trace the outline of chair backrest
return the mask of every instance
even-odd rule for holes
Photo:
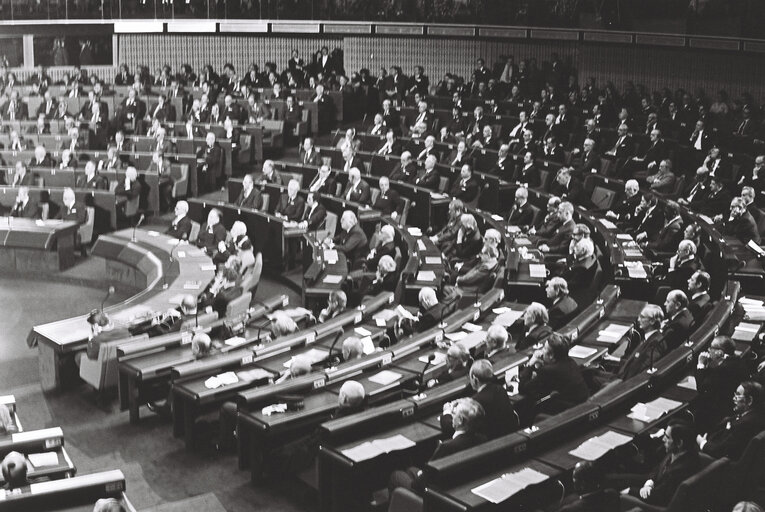
[[[377,188],[372,187],[370,188],[371,204],[375,203],[380,194],[380,190]]]
[[[118,367],[117,346],[124,345],[130,343],[144,341],[148,339],[148,334],[142,334],[142,335],[100,344],[98,358],[94,361],[84,357],[80,360],[80,377],[96,389],[100,390],[116,386],[118,378]]]
[[[334,237],[336,233],[338,218],[337,214],[331,212],[327,212],[325,220],[325,228],[321,232],[320,238],[327,237]]]
[[[530,204],[530,206],[533,212],[533,216],[531,224],[531,226],[535,226],[540,222],[544,215],[542,210],[540,208]]]
[[[402,487],[398,487],[393,492],[390,497],[388,512],[422,512],[424,506],[422,497],[410,490]]]
[[[196,242],[201,228],[201,226],[198,222],[191,220],[191,228],[189,238],[189,242],[192,243]]]
[[[262,204],[261,211],[267,212],[269,207],[270,199],[271,196],[268,194],[262,194],[261,196],[262,200]]]
[[[254,295],[261,277],[263,265],[263,260],[262,253],[258,252],[254,257],[254,263],[244,274],[242,282],[242,287],[245,292],[250,292]]]
[[[42,220],[47,220],[49,216],[50,207],[49,203],[42,203],[41,208],[41,216]]]
[[[728,473],[730,462],[726,457],[712,462],[699,472],[682,482],[676,490],[674,495],[667,508],[667,512],[685,512],[695,510],[715,510],[714,503],[720,500],[719,491],[725,488],[724,482]]]
[[[592,204],[594,204],[596,208],[605,210],[610,208],[616,200],[616,191],[599,186],[595,186],[592,192],[591,199]]]
[[[180,164],[171,166],[171,171],[173,179],[172,197],[176,198],[188,196],[188,184],[189,168],[188,164]]]
[[[441,176],[439,180],[438,190],[443,193],[447,191],[449,184],[449,179],[445,177]]]
[[[546,191],[549,189],[551,179],[554,173],[548,170],[543,169],[539,169],[540,180],[541,188]]]
[[[229,318],[239,315],[247,311],[252,297],[250,292],[247,292],[228,303],[226,310],[226,317]]]
[[[300,188],[302,188],[303,176],[302,174],[285,171],[281,171],[282,176],[286,178],[287,176],[291,181],[291,179],[295,179],[298,183],[300,186]]]
[[[404,206],[402,210],[402,213],[399,219],[399,225],[406,225],[408,214],[410,210],[411,206],[411,201],[409,198],[403,197],[402,200],[404,202]]]
[[[680,176],[676,179],[672,193],[671,192],[672,197],[678,197],[682,192],[685,186],[685,176],[683,175],[684,176]]]
[[[80,239],[80,244],[88,244],[92,241],[93,235],[94,222],[95,214],[95,208],[90,206],[86,208],[87,214],[87,218],[86,222],[79,227],[78,231]]]
[[[125,216],[129,218],[135,216],[139,210],[140,200],[140,195],[127,201],[125,208]]]
[[[109,190],[113,193],[116,189],[119,183],[117,180],[114,180],[109,183]]]

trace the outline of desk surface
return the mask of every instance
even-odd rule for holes
[[[153,267],[157,269],[156,277],[145,289],[127,300],[106,309],[106,311],[116,323],[127,323],[138,314],[149,311],[162,311],[174,305],[176,299],[185,294],[197,295],[202,293],[206,284],[213,279],[215,271],[209,268],[212,263],[209,257],[196,247],[183,244],[173,253],[174,259],[170,259],[171,251],[176,245],[176,239],[152,231],[136,230],[136,242],[131,242],[132,230],[128,229],[108,234],[110,242],[124,245],[125,249],[142,252]],[[86,314],[33,327],[32,335],[42,342],[53,346],[55,350],[64,352],[78,347],[90,335],[90,327],[86,320]],[[203,283],[197,290],[186,290],[183,285],[192,281]],[[167,289],[163,289],[162,275],[170,276],[166,278]],[[120,261],[120,255],[116,254],[114,259]]]
[[[8,247],[35,248],[48,250],[53,248],[54,243],[57,238],[68,233],[72,233],[78,229],[78,224],[73,221],[49,220],[42,221],[23,218],[0,217],[0,245]]]

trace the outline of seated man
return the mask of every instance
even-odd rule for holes
[[[463,275],[458,276],[455,283],[460,289],[466,293],[476,294],[485,292],[492,287],[495,278],[494,273],[499,269],[498,254],[498,250],[494,247],[490,245],[484,245],[480,253],[480,262]]]
[[[179,306],[174,308],[170,308],[163,312],[153,313],[150,319],[132,325],[129,329],[132,335],[136,335],[146,333],[150,336],[157,336],[173,332],[179,332],[184,322],[196,322],[198,310],[196,297],[190,294],[185,294],[182,298]]]
[[[278,310],[268,315],[270,322],[269,326],[271,339],[275,339],[298,331],[299,327],[293,318],[286,312],[281,310]]]
[[[135,167],[130,166],[125,171],[125,178],[119,182],[114,190],[115,196],[119,197],[123,197],[129,202],[133,201],[141,197],[142,191],[142,186],[138,179],[138,174]],[[125,206],[123,203],[121,210],[123,215],[125,214],[124,210]]]
[[[698,325],[701,323],[713,306],[709,293],[708,293],[711,280],[710,274],[702,270],[696,270],[687,281],[688,289],[688,293],[690,297],[688,308],[693,316],[695,324]]]
[[[733,415],[723,419],[721,423],[706,433],[698,436],[697,441],[700,451],[716,458],[727,457],[734,461],[739,459],[747,445],[753,438],[765,429],[765,393],[761,384],[754,381],[745,381],[740,384],[733,395]]]
[[[311,359],[303,355],[296,355],[291,360],[288,369],[282,372],[280,376],[273,383],[279,383],[311,373],[312,369]]]
[[[494,357],[510,350],[508,342],[512,340],[504,326],[497,324],[492,324],[487,330],[485,345],[485,358],[490,360]]]
[[[354,270],[360,268],[368,252],[368,242],[367,237],[359,224],[355,215],[351,210],[345,210],[341,217],[341,228],[340,233],[336,235],[332,241],[332,246],[339,252],[345,254],[350,270]]]
[[[661,161],[658,172],[652,175],[646,176],[646,181],[649,185],[650,189],[655,192],[665,194],[669,194],[673,192],[677,178],[672,171],[672,163],[670,159],[666,159]]]
[[[740,383],[746,380],[749,372],[743,360],[735,352],[736,345],[729,336],[715,336],[707,350],[700,353],[695,370],[696,387],[700,397],[693,403],[698,404],[694,411],[697,425],[714,425],[727,416],[733,415],[733,406],[731,399]],[[738,403],[734,396],[734,404]]]
[[[81,203],[77,203],[74,190],[70,188],[64,188],[63,197],[64,208],[60,209],[55,219],[73,221],[80,225],[87,223],[88,217],[87,210],[85,205]]]
[[[723,215],[717,215],[714,220],[718,225],[722,234],[728,236],[736,238],[744,244],[754,241],[756,244],[760,244],[761,238],[757,228],[757,224],[749,211],[747,211],[746,204],[741,197],[736,197],[731,200],[730,207],[730,212],[727,220],[723,220]]]
[[[263,200],[260,191],[254,188],[254,182],[252,177],[250,174],[246,174],[243,179],[243,186],[242,190],[234,203],[237,207],[254,209],[258,210],[262,210]]]
[[[594,280],[600,269],[600,265],[595,254],[594,244],[591,238],[583,238],[575,243],[573,250],[573,258],[571,263],[565,271],[562,276],[571,287],[573,289],[585,289],[595,285]]]
[[[420,311],[418,316],[417,331],[422,332],[431,328],[439,324],[443,318],[444,314],[444,305],[439,302],[434,288],[425,287],[420,290],[418,295],[419,307]]]
[[[175,216],[170,226],[165,233],[175,238],[187,241],[189,238],[192,226],[191,220],[187,216],[189,207],[186,201],[181,200],[176,203],[174,210]]]
[[[585,191],[581,182],[572,176],[569,168],[561,167],[556,176],[556,181],[550,187],[550,193],[559,197],[563,200],[581,206],[589,206],[589,199]]]
[[[345,200],[361,204],[366,206],[370,203],[371,195],[369,185],[361,179],[361,173],[359,168],[353,167],[348,172],[349,177],[347,185],[342,195]]]
[[[377,236],[373,236],[373,240],[377,243],[370,251],[364,262],[365,269],[372,272],[376,271],[378,262],[381,257],[387,255],[391,257],[395,257],[396,250],[395,241],[395,231],[393,226],[386,224],[381,227]]]
[[[431,456],[430,461],[445,457],[479,444],[487,438],[480,432],[481,425],[485,423],[485,413],[482,405],[476,400],[472,398],[460,398],[450,403],[450,415],[452,435],[449,439],[440,442]],[[422,475],[422,470],[416,467],[411,467],[406,470],[397,470],[392,473],[389,480],[389,487],[391,491],[399,487],[406,488],[412,490],[419,486],[417,482]]]
[[[222,253],[226,251],[225,243],[227,236],[227,232],[225,228],[220,222],[221,216],[221,212],[213,207],[208,214],[206,223],[202,225],[196,243],[197,246],[204,250],[206,254],[214,258],[218,253]]]
[[[27,187],[35,185],[36,180],[36,176],[34,173],[28,172],[27,167],[20,160],[15,163],[15,172],[12,179],[9,184],[13,187],[25,186]]]
[[[561,277],[553,277],[547,281],[545,288],[547,298],[550,304],[548,311],[549,321],[550,327],[554,330],[560,329],[564,326],[575,316],[578,311],[578,305],[576,301],[569,296],[569,287],[567,281]]]
[[[29,167],[36,168],[50,168],[54,166],[54,162],[42,144],[38,144],[35,148],[34,152],[34,156],[29,163]]]
[[[503,387],[497,383],[494,374],[492,363],[486,359],[481,359],[473,363],[468,373],[468,380],[471,387],[476,393],[471,397],[483,407],[485,414],[483,421],[477,430],[490,439],[502,436],[513,432],[519,428],[518,416],[509,397]],[[445,434],[452,433],[453,402],[448,402],[444,405],[441,420],[441,427]]]
[[[199,306],[206,309],[209,312],[216,311],[220,317],[224,317],[229,303],[242,295],[243,291],[241,287],[237,283],[239,276],[237,272],[231,268],[223,268],[219,273],[207,292],[203,293],[199,299]]]
[[[573,216],[574,208],[572,202],[564,201],[557,207],[558,219],[561,224],[556,230],[547,237],[547,240],[541,242],[538,247],[540,251],[544,253],[561,254],[567,253],[576,224],[573,220]]]
[[[681,290],[673,290],[668,293],[664,304],[665,318],[666,318],[662,324],[662,335],[666,341],[667,349],[670,350],[676,348],[686,341],[692,331],[693,321],[693,317],[687,307],[688,301],[686,294]]]
[[[515,346],[516,351],[520,351],[535,345],[539,345],[550,336],[553,332],[549,325],[549,315],[546,307],[540,303],[532,302],[525,310],[521,319],[515,323],[520,324],[522,322],[523,331],[521,336],[519,336]]]
[[[18,187],[18,190],[16,200],[9,216],[21,218],[36,219],[41,219],[42,210],[37,202],[29,197],[29,188],[25,186]]]
[[[696,257],[697,248],[694,242],[690,240],[681,240],[678,245],[676,254],[671,257],[668,263],[668,270],[667,274],[663,276],[659,282],[660,286],[667,286],[673,289],[687,290],[688,280],[694,273],[700,269],[701,263]]]
[[[639,193],[639,183],[635,180],[631,179],[625,183],[624,192],[624,199],[615,205],[605,213],[606,217],[617,222],[625,223],[630,221],[635,214],[635,210],[641,201],[641,196]]]
[[[322,309],[318,317],[318,322],[321,323],[333,318],[342,313],[346,310],[347,300],[346,293],[341,290],[332,290],[328,297],[328,304],[326,308]]]
[[[460,179],[454,182],[450,190],[450,195],[454,198],[460,199],[465,203],[469,203],[477,198],[480,188],[478,180],[473,177],[470,165],[464,164],[461,169],[460,174]]]
[[[440,174],[434,169],[437,162],[437,159],[435,155],[428,155],[424,162],[424,170],[419,172],[413,182],[416,186],[428,189],[432,191],[437,191],[440,183]]]
[[[455,342],[447,349],[445,370],[441,373],[432,381],[427,384],[431,385],[442,384],[448,382],[452,382],[463,378],[467,375],[472,363],[472,359],[468,350],[459,342]]]
[[[483,246],[483,240],[475,218],[471,213],[463,213],[460,217],[460,226],[457,232],[455,243],[449,252],[444,253],[449,259],[450,264],[453,266],[459,263],[464,263],[470,260],[479,254]]]
[[[364,355],[364,348],[361,339],[355,336],[350,336],[343,340],[341,349],[342,361],[345,362],[362,358]]]
[[[458,233],[461,225],[461,217],[465,210],[464,204],[459,199],[452,199],[448,207],[448,217],[446,225],[437,233],[430,238],[443,254],[451,253]]]
[[[116,327],[109,316],[101,310],[93,310],[87,318],[87,322],[91,325],[91,335],[88,340],[87,344],[86,353],[88,359],[97,360],[101,345],[113,341],[127,338],[132,335],[126,327]]]
[[[10,451],[3,459],[0,465],[0,469],[4,482],[4,486],[3,493],[7,492],[5,489],[11,490],[20,488],[29,484],[27,479],[28,469],[31,464],[28,464],[25,456],[16,451]]]
[[[545,215],[537,224],[529,229],[529,234],[533,235],[535,234],[540,237],[545,238],[553,235],[556,231],[563,223],[562,217],[559,213],[559,208],[562,201],[556,196],[551,196],[547,202]]]
[[[302,218],[297,226],[310,232],[314,232],[320,229],[324,225],[326,217],[326,209],[318,201],[314,193],[312,192],[307,194],[305,206]]]
[[[702,467],[702,462],[700,458],[692,427],[685,422],[675,420],[664,430],[663,442],[666,454],[655,470],[651,472],[645,480],[636,474],[635,480],[643,480],[642,484],[630,488],[628,493],[620,496],[621,510],[630,510],[634,507],[639,507],[644,504],[666,507],[669,503],[678,487],[684,480],[698,472]]]
[[[406,183],[413,183],[417,176],[417,168],[410,151],[402,151],[400,158],[400,164],[393,169],[389,175],[389,179],[392,181],[398,181]]]
[[[335,181],[331,174],[330,166],[325,164],[319,167],[317,174],[310,183],[308,187],[308,190],[313,193],[318,193],[330,195],[335,195],[336,189]]]
[[[561,411],[589,399],[589,389],[582,375],[581,369],[575,361],[568,355],[569,345],[566,339],[558,333],[554,333],[547,338],[543,347],[536,351],[519,373],[519,391],[534,401],[557,391],[556,403]]]
[[[399,218],[402,214],[405,206],[405,202],[400,196],[398,192],[390,188],[389,178],[384,176],[379,178],[379,187],[380,193],[372,206],[373,209],[380,211],[382,215],[390,215],[394,220]]]
[[[297,180],[291,179],[288,185],[286,193],[281,194],[279,201],[274,211],[274,215],[289,221],[296,222],[300,221],[304,212],[305,202],[298,194],[300,186]]]
[[[510,225],[519,227],[522,230],[528,229],[532,224],[534,216],[534,211],[528,200],[528,189],[525,187],[518,187],[515,192],[513,205],[507,216],[507,221]]]
[[[616,374],[619,378],[625,380],[653,367],[654,363],[663,357],[667,352],[666,342],[660,330],[665,315],[660,307],[652,304],[647,304],[638,316],[638,328],[641,336],[627,345],[619,368]],[[619,347],[613,354],[619,353]]]
[[[264,160],[262,167],[261,174],[256,181],[258,184],[270,183],[278,185],[284,185],[284,180],[280,173],[276,170],[274,164],[273,160]]]

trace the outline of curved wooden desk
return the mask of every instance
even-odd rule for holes
[[[139,288],[140,292],[126,300],[105,310],[117,324],[126,324],[139,314],[149,311],[161,311],[178,304],[183,294],[199,295],[214,276],[214,267],[209,257],[196,247],[188,245],[176,246],[176,239],[152,231],[136,230],[136,243],[131,240],[133,231],[128,229],[101,236],[94,245],[92,255],[100,258],[103,263],[103,274],[107,279]],[[38,345],[41,382],[44,390],[61,387],[66,365],[73,363],[73,354],[84,348],[91,331],[86,314],[33,327],[27,339],[29,346]],[[187,289],[192,283],[195,289]]]
[[[33,272],[40,271],[58,271],[71,267],[74,263],[74,255],[75,237],[78,230],[78,224],[73,221],[61,221],[53,220],[39,221],[23,218],[0,217],[0,267],[7,271]]]

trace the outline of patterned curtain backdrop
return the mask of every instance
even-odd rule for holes
[[[331,51],[337,47],[342,48],[342,38],[299,36],[266,36],[201,35],[130,34],[119,36],[118,63],[127,63],[131,68],[139,64],[147,65],[151,72],[167,63],[174,70],[179,70],[182,64],[188,63],[197,71],[209,63],[219,72],[225,62],[231,62],[242,77],[251,63],[257,63],[263,70],[263,64],[268,61],[276,61],[279,71],[285,67],[293,49],[297,48],[306,64],[310,63],[312,55],[325,44]]]
[[[415,65],[422,65],[432,84],[436,85],[446,72],[456,73],[468,80],[474,68],[475,60],[480,57],[485,60],[487,67],[491,68],[500,55],[513,55],[517,61],[523,58],[535,57],[540,65],[544,61],[549,59],[552,53],[558,53],[563,59],[570,58],[573,63],[577,61],[577,48],[575,43],[564,41],[518,41],[484,40],[453,38],[435,38],[353,37],[346,37],[344,42],[346,69],[355,69],[368,68],[376,75],[381,67],[389,68],[393,64],[401,65],[406,75],[412,74]]]

